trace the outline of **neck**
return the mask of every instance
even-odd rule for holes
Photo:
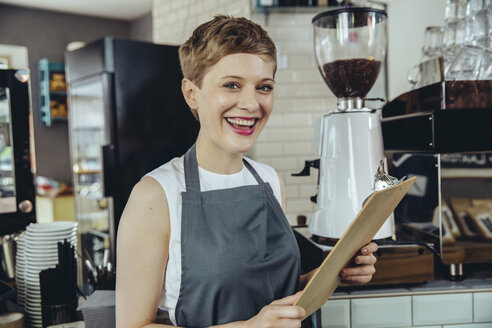
[[[232,174],[241,171],[243,166],[242,159],[243,157],[241,153],[233,153],[227,152],[220,148],[214,143],[205,139],[204,137],[199,134],[196,143],[196,153],[198,165],[202,168],[215,173],[224,174]]]

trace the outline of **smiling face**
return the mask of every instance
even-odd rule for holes
[[[201,126],[197,143],[206,148],[208,153],[214,156],[219,156],[224,153],[237,155],[249,151],[253,146],[269,117],[273,108],[274,64],[263,56],[253,54],[239,53],[225,56],[210,68],[203,78],[201,88],[199,88],[189,80],[183,80],[183,92],[190,107],[197,109]]]

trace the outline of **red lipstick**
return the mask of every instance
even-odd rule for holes
[[[243,136],[249,136],[253,134],[255,130],[256,126],[257,119],[255,117],[255,122],[250,128],[246,127],[237,127],[226,120],[226,121],[233,132]],[[248,120],[248,121],[252,119],[251,117],[233,117],[236,119]]]

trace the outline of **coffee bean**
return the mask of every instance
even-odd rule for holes
[[[358,97],[362,98],[366,96],[378,77],[381,66],[381,62],[376,60],[358,59],[339,60],[322,65],[325,73],[324,80],[332,92],[339,98],[353,98]]]

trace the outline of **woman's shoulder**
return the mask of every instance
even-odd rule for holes
[[[174,185],[182,185],[184,181],[184,162],[182,157],[177,157],[149,172],[143,177],[151,177],[156,180],[162,185],[164,186],[170,187]]]
[[[134,186],[124,210],[120,222],[126,227],[131,230],[137,227],[144,220],[156,227],[160,227],[160,232],[166,232],[167,224],[164,224],[170,220],[166,219],[168,211],[168,207],[166,199],[166,195],[163,189],[156,180],[149,177],[144,177]]]
[[[179,173],[183,174],[184,168],[184,162],[183,157],[176,157],[147,173],[145,176],[164,175]]]
[[[152,182],[160,188],[164,193],[166,197],[167,203],[171,206],[177,202],[179,202],[179,196],[185,189],[184,166],[184,161],[182,157],[176,157],[146,174],[141,180],[140,182],[147,180],[153,180]]]

